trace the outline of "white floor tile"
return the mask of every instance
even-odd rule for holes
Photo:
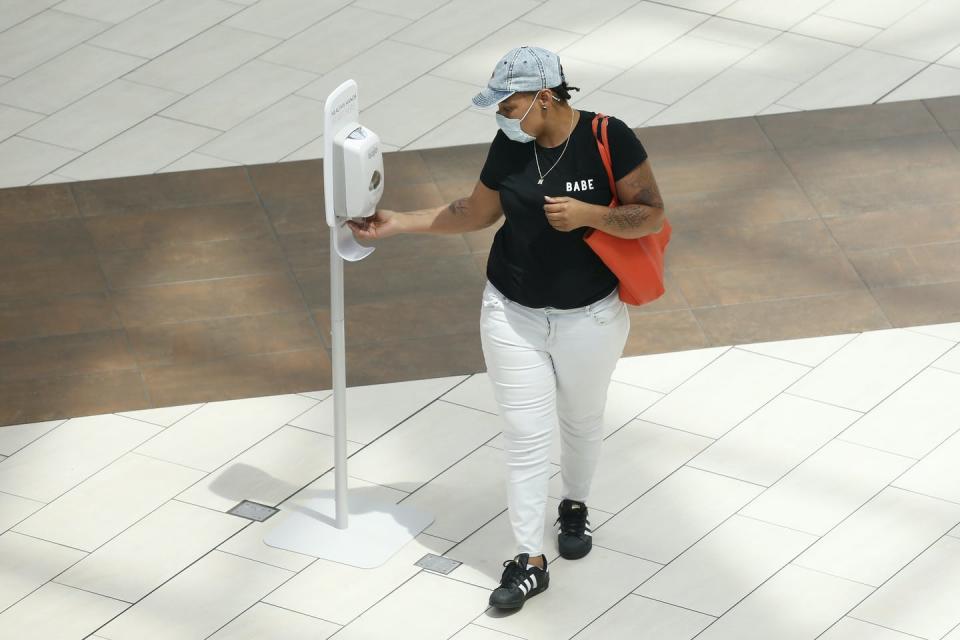
[[[809,16],[827,4],[831,0],[794,0],[789,3],[772,3],[767,0],[738,0],[721,11],[719,15],[726,18],[769,27],[775,29],[786,30]]]
[[[589,506],[613,513],[618,512],[679,468],[713,442],[711,439],[645,422],[641,420],[635,420],[621,428],[603,442],[602,459],[595,474],[587,502]],[[562,474],[557,474],[550,479],[549,494],[558,499],[565,497],[562,491]]]
[[[576,108],[613,115],[624,121],[631,128],[638,127],[664,109],[665,105],[605,91],[599,90],[586,95],[577,101]]]
[[[859,510],[818,541],[796,559],[795,564],[877,587],[882,584],[947,532],[960,521],[960,505],[894,488],[888,486]]]
[[[487,607],[488,594],[480,588],[450,579],[441,575],[423,571],[384,598],[342,629],[336,637],[343,640],[391,637],[396,635],[398,629],[402,629],[404,634],[423,640],[444,640],[460,629]],[[424,602],[430,602],[431,615],[423,615],[422,609]]]
[[[782,104],[807,110],[848,106],[862,104],[871,104],[922,69],[925,63],[883,53],[861,49],[856,49],[795,90],[777,101]]]
[[[418,138],[434,127],[454,116],[470,105],[470,100],[479,88],[467,83],[454,81],[427,74],[415,80],[372,106],[361,111],[361,121],[374,131],[381,132],[380,137],[385,143],[403,147]]]
[[[842,334],[836,335],[766,342],[738,345],[736,348],[774,357],[812,367],[819,365],[831,355],[847,344],[859,334]]]
[[[452,636],[450,640],[515,640],[516,636],[514,636],[496,631],[471,623]]]
[[[497,128],[492,108],[489,112],[468,108],[406,145],[403,150],[427,149],[478,143],[489,143],[496,134]]]
[[[956,462],[960,453],[960,431],[957,431],[902,476],[895,481],[894,486],[955,502],[960,502],[960,467]]]
[[[732,67],[719,74],[659,113],[648,121],[646,125],[663,125],[717,118],[727,118],[753,116],[771,104],[779,100],[797,86],[796,82],[748,72]],[[706,116],[706,111],[709,107],[714,116]]]
[[[815,536],[740,516],[734,515],[703,538],[638,588],[634,593],[718,617],[722,615],[784,566],[816,540]]]
[[[960,94],[960,69],[954,67],[934,64],[922,70],[880,101],[885,102],[933,98]]]
[[[137,449],[139,453],[201,470],[211,472],[317,404],[315,400],[294,394],[213,402],[208,403]]]
[[[0,74],[13,77],[18,76],[78,45],[109,27],[109,24],[53,10],[49,10],[38,14],[0,33]]]
[[[327,74],[357,55],[392,35],[409,23],[407,19],[353,7],[345,7],[282,43],[261,56],[261,60],[308,71],[317,75]]]
[[[881,28],[889,27],[925,2],[927,0],[834,0],[818,11],[822,15],[843,20]]]
[[[159,427],[109,414],[77,418],[69,420],[0,463],[0,490],[31,499],[46,502],[52,501],[163,429]]]
[[[16,526],[13,531],[87,551],[93,551],[204,476],[203,472],[136,454],[127,454]]]
[[[822,12],[814,14],[791,28],[791,32],[843,44],[857,48],[881,31],[877,28],[828,16]],[[899,4],[900,0],[893,0]]]
[[[583,34],[588,34],[602,26],[609,21],[618,19],[619,15],[634,5],[638,4],[637,0],[612,0],[594,5],[590,11],[585,11],[582,3],[575,0],[547,0],[539,3],[539,6],[523,16],[523,20],[532,23]],[[509,47],[502,52],[507,51]]]
[[[952,343],[941,339],[899,329],[864,332],[827,359],[824,363],[788,389],[788,393],[846,407],[863,412],[868,411],[952,347]]]
[[[216,25],[157,57],[126,75],[124,79],[185,94],[190,94],[249,61],[281,42],[281,40],[242,30]]]
[[[290,38],[349,4],[349,0],[259,0],[248,8],[234,15],[223,23],[227,26],[282,39]]]
[[[714,438],[722,436],[748,416],[772,399],[809,371],[807,367],[739,350],[729,350],[639,416],[648,421]]]
[[[928,0],[865,44],[865,48],[924,61],[933,62],[960,44],[960,7],[952,0]]]
[[[239,163],[198,153],[191,152],[158,170],[157,173],[184,171],[209,168],[234,166],[238,166]]]
[[[960,622],[960,609],[955,605],[960,594],[960,539],[946,536],[939,540],[850,612],[851,616],[884,626],[888,628],[926,638],[941,638]]]
[[[242,10],[241,6],[220,0],[162,0],[93,38],[89,43],[108,49],[148,58],[156,57]]]
[[[0,188],[19,186],[30,183],[58,168],[78,156],[80,152],[19,137],[14,136],[0,142]]]
[[[695,37],[724,43],[738,47],[750,49],[756,49],[779,35],[782,31],[737,20],[731,20],[716,16],[710,18],[688,33],[687,37]]]
[[[429,379],[346,387],[346,412],[347,438],[352,441],[368,444],[416,413],[439,397],[446,397],[446,393],[463,380],[466,376],[451,376]],[[288,423],[331,436],[335,434],[334,415],[334,399],[331,393],[326,393],[310,409]]]
[[[275,163],[302,146],[304,140],[320,137],[323,129],[324,105],[316,100],[291,94],[198,148],[199,153],[244,164]]]
[[[453,54],[458,52],[492,34],[513,20],[525,14],[538,5],[534,0],[492,0],[482,3],[477,3],[470,0],[453,0],[391,36],[395,40]],[[498,57],[488,62],[491,70]],[[505,49],[500,55],[506,53]]]
[[[928,454],[955,432],[960,424],[960,373],[956,373],[930,368],[919,373],[842,434],[843,440],[918,459]]]
[[[767,640],[774,637],[780,640],[805,640],[816,638],[862,599],[872,591],[870,587],[792,565],[788,565],[746,598],[732,610],[698,636],[696,640]],[[803,606],[796,606],[798,594],[803,594]]]
[[[323,158],[324,152],[324,147],[323,136],[321,136],[301,147],[296,151],[283,158],[282,161],[292,161]],[[381,142],[381,148],[384,154],[398,149],[398,148]]]
[[[350,458],[350,473],[365,480],[404,491],[414,491],[501,431],[501,418],[487,413],[444,402],[437,402],[430,405]]]
[[[148,118],[184,96],[182,94],[119,79],[69,105],[58,112],[25,130],[22,135],[32,139],[82,151],[88,151]]]
[[[448,2],[450,0],[406,0],[402,3],[383,1],[385,0],[355,0],[352,4],[358,7],[376,10],[381,12],[401,16],[413,20],[417,20],[425,16]]]
[[[730,347],[712,347],[701,349],[696,349],[667,353],[625,357],[620,358],[611,379],[666,394],[672,391],[728,351]]]
[[[0,613],[0,626],[9,637],[54,639],[84,638],[110,620],[124,611],[130,604],[51,582],[44,585],[10,608]]]
[[[160,426],[167,427],[171,426],[178,421],[204,405],[201,404],[184,405],[165,407],[127,412],[121,412],[117,414],[126,417],[139,420]]]
[[[316,78],[314,74],[257,60],[253,60],[220,78],[161,112],[164,116],[224,131],[233,127],[304,86]]]
[[[0,534],[7,531],[18,523],[44,507],[44,503],[5,493],[0,493]]]
[[[484,371],[470,376],[463,382],[440,396],[444,400],[456,404],[473,408],[493,414],[498,414],[499,410],[496,402],[488,373]]]
[[[8,457],[65,422],[67,420],[53,420],[40,422],[5,426],[0,429],[0,453]]]
[[[407,44],[384,40],[326,73],[320,78],[297,91],[297,95],[308,97],[323,103],[330,93],[346,80],[352,79],[357,82],[361,109],[370,106],[426,73],[448,58],[446,54]]]
[[[126,0],[120,3],[110,0],[64,0],[56,5],[56,10],[73,14],[113,24],[121,22],[129,18],[153,5],[157,4],[160,0]],[[47,1],[46,4],[56,4]]]
[[[715,14],[732,4],[736,0],[661,0],[663,4],[666,4],[694,11]]]
[[[708,19],[709,15],[648,2],[640,2],[573,44],[558,52],[562,60],[565,55],[613,67],[630,68]]]
[[[598,544],[630,554],[664,564],[670,562],[707,533],[740,509],[762,491],[762,487],[684,466],[613,517],[598,530],[594,528],[594,537]]]
[[[839,620],[823,634],[818,636],[818,640],[909,640],[913,637],[866,622],[850,617],[844,617]]]
[[[444,555],[453,543],[421,532],[381,566],[371,569],[364,569],[320,558],[266,597],[262,598],[263,602],[316,617],[345,626],[422,570],[414,564],[426,554]],[[419,606],[413,610],[422,611]]]
[[[664,104],[671,104],[750,53],[750,49],[688,35],[679,38],[604,85],[606,90]]]
[[[770,486],[863,415],[854,411],[784,394],[777,397],[749,417],[689,462],[692,467],[736,478],[761,485]]]
[[[4,576],[0,583],[0,612],[8,608],[40,587],[83,558],[86,554],[80,551],[45,541],[11,532],[0,535],[0,575]]]
[[[823,535],[867,502],[879,491],[905,471],[912,463],[911,459],[840,441],[832,441],[816,452],[739,512],[744,515],[817,535]]]
[[[279,636],[287,640],[321,640],[328,638],[339,630],[341,626],[296,612],[258,602],[211,636],[209,640],[241,640]]]
[[[479,625],[532,640],[551,640],[574,635],[576,631],[585,627],[609,608],[611,602],[615,602],[626,596],[658,568],[656,564],[594,545],[590,553],[588,562],[558,559],[549,565],[550,583],[547,590],[525,603],[522,609],[514,615],[500,616],[492,610],[482,613],[474,622]]]
[[[243,500],[249,500],[273,507],[334,465],[334,438],[295,427],[285,425],[206,477],[192,485],[177,496],[179,500],[219,511],[227,511]],[[361,445],[347,442],[347,455],[354,453]]]
[[[735,64],[734,68],[744,71],[773,77],[797,83],[803,83],[852,50],[849,46],[791,33],[784,33],[765,44],[758,49]]]
[[[24,21],[33,16],[42,12],[51,6],[57,4],[57,0],[6,0],[3,6],[4,10],[0,15],[0,30],[5,30],[15,25]]]
[[[631,594],[618,602],[578,634],[577,640],[605,640],[609,638],[631,638],[635,640],[657,640],[665,638],[680,640],[691,640],[715,619],[710,616],[646,598]]]
[[[945,324],[925,325],[908,327],[905,329],[927,335],[938,337],[956,342],[960,342],[960,323],[943,323]]]
[[[71,162],[59,168],[58,173],[79,180],[91,180],[111,177],[139,175],[152,173],[190,152],[220,133],[216,129],[200,126],[161,116],[152,116]]]
[[[960,373],[960,345],[952,349],[935,361],[932,366],[941,369],[947,370],[956,373]]]
[[[174,637],[206,638],[293,576],[291,572],[216,551],[212,551],[138,602],[97,632],[112,640],[149,640]]]
[[[136,602],[206,554],[214,547],[250,523],[246,519],[171,500],[81,560],[57,577],[59,583],[129,602]]]
[[[51,173],[39,179],[31,182],[31,185],[50,184],[71,182],[75,181],[71,178],[53,173]]]

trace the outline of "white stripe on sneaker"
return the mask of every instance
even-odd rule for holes
[[[532,585],[531,587],[532,589],[537,587],[537,581],[536,576],[535,574],[531,574],[530,579],[532,581]]]
[[[528,587],[526,581],[523,582],[518,585],[524,595],[526,595],[528,591]]]

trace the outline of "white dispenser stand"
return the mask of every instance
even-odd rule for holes
[[[267,545],[364,568],[380,566],[434,521],[434,517],[427,512],[405,505],[373,500],[369,496],[355,494],[348,497],[346,437],[346,399],[343,260],[359,261],[375,250],[359,244],[345,221],[351,218],[362,218],[373,214],[383,192],[383,165],[378,136],[359,124],[358,86],[354,80],[346,80],[329,95],[324,105],[324,176],[326,220],[330,230],[331,321],[335,440],[335,493],[291,504],[273,517],[281,519],[263,539]]]

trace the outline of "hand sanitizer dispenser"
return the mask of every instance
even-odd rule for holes
[[[335,182],[334,189],[344,189],[342,194],[335,195],[335,201],[343,204],[343,215],[352,219],[363,218],[372,215],[382,195],[384,186],[383,175],[383,161],[378,134],[358,124],[352,131],[348,127],[338,132],[334,139],[334,154],[341,154],[344,180]]]

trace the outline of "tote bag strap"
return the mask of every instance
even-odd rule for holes
[[[619,204],[615,182],[613,174],[611,157],[609,151],[609,142],[607,132],[608,116],[598,112],[595,116],[592,122],[592,127],[594,135],[596,139],[602,162],[606,171],[612,196],[610,206],[616,206]]]

